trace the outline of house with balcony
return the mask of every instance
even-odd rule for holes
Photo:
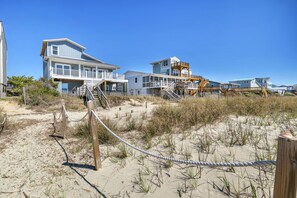
[[[59,38],[57,39],[53,39],[43,40],[40,54],[43,59],[43,77],[47,79],[52,79],[58,83],[58,90],[62,93],[73,93],[77,92],[78,88],[85,86],[92,88],[99,85],[104,92],[117,92],[126,93],[128,81],[124,79],[124,75],[119,75],[118,72],[119,66],[106,63],[84,52],[87,49],[83,46],[67,38]]]
[[[178,95],[182,95],[194,93],[197,93],[199,82],[204,78],[200,76],[193,76],[190,68],[190,64],[182,61],[175,56],[164,59],[150,63],[152,66],[153,73],[147,73],[135,71],[127,71],[125,74],[125,79],[127,79],[129,83],[129,89],[128,93],[131,95],[152,95],[159,96],[164,94],[164,90],[168,94],[167,92],[172,92],[168,95],[174,95],[173,91]]]
[[[142,95],[146,96],[147,95],[160,96],[161,94],[161,90],[166,88],[174,84],[179,82],[183,82],[187,80],[187,78],[183,77],[160,74],[152,73],[147,73],[135,71],[128,71],[126,72],[125,73],[125,79],[127,79],[129,83],[129,89],[128,94],[131,95]]]
[[[229,81],[230,84],[235,84],[239,85],[240,88],[258,88],[265,87],[266,89],[270,89],[272,86],[271,78],[267,77],[263,78],[254,78],[240,79]]]
[[[150,63],[153,67],[153,73],[155,74],[159,74],[176,76],[183,77],[187,77],[191,76],[191,72],[190,68],[189,63],[183,62],[178,58],[176,56],[172,56],[174,57],[171,57],[161,60]]]
[[[0,21],[0,98],[2,98],[6,96],[7,78],[7,44],[4,30],[3,23],[4,22]]]

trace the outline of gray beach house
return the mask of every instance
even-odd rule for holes
[[[58,83],[58,90],[62,93],[72,93],[76,92],[78,88],[85,86],[93,87],[99,85],[104,92],[127,92],[127,85],[128,81],[124,79],[124,75],[118,75],[118,71],[119,67],[115,65],[105,63],[98,59],[85,53],[86,48],[83,46],[67,38],[55,39],[43,40],[40,54],[43,59],[43,77],[47,79],[52,79]]]

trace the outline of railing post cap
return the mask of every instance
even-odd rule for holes
[[[297,140],[297,138],[295,138],[289,130],[284,130],[284,132],[283,130],[279,136],[281,138],[285,138],[295,140]]]
[[[65,100],[63,99],[61,99],[61,104],[64,105],[65,105]]]

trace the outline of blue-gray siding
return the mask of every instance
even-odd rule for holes
[[[47,47],[47,51],[49,55],[53,55],[52,52],[52,46],[58,46],[58,56],[65,57],[73,58],[78,59],[82,59],[90,61],[96,61],[96,60],[89,57],[83,54],[83,49],[73,44],[66,41],[58,41],[54,42],[49,42]],[[46,52],[44,53],[48,54]]]
[[[161,65],[159,64],[154,64],[153,67],[153,73],[160,74],[161,72]]]
[[[43,61],[43,77],[47,79],[49,78],[48,68],[47,65],[47,61]]]
[[[82,55],[82,49],[75,45],[66,41],[58,41],[54,42],[49,42],[48,45],[48,50],[50,55],[54,55],[52,53],[52,47],[53,45],[58,46],[58,56],[64,57],[68,57],[80,59]]]

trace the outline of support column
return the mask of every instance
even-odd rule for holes
[[[81,64],[79,64],[79,69],[78,67],[79,71],[78,73],[79,77],[83,77],[81,75]]]
[[[180,73],[180,77],[182,77],[182,67],[179,68]]]
[[[106,96],[106,90],[107,84],[105,80],[104,83],[104,92]]]
[[[51,78],[53,74],[52,62],[49,58],[48,65],[48,73]]]
[[[96,66],[95,78],[97,79],[98,77],[98,66]]]

